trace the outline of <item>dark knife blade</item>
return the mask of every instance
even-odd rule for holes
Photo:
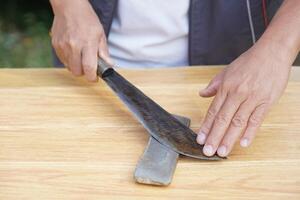
[[[196,141],[196,134],[190,129],[181,123],[169,113],[147,96],[118,73],[108,64],[101,59],[99,59],[97,73],[127,106],[137,119],[151,135],[153,137],[159,142],[176,152],[180,154],[195,158],[206,160],[218,160],[223,159],[216,155],[209,157],[206,156],[202,153],[203,145],[199,145]]]

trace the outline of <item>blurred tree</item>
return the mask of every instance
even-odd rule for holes
[[[51,45],[49,35],[48,33],[52,22],[52,11],[48,0],[42,0],[38,1],[30,0],[2,0],[0,8],[0,67],[48,67],[52,65]]]

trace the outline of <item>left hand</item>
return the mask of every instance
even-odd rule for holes
[[[275,103],[282,94],[287,84],[290,70],[291,67],[282,59],[273,52],[268,49],[263,49],[254,46],[234,61],[212,80],[205,90],[200,91],[200,96],[205,97],[210,97],[215,96],[211,104],[197,137],[198,144],[205,144],[203,151],[206,156],[213,156],[216,151],[219,156],[224,157],[230,153],[236,141],[241,137],[240,144],[243,148],[249,146],[252,142],[258,129],[271,105]]]

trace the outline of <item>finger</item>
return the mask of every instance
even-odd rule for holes
[[[51,41],[52,43],[53,48],[55,52],[55,53],[60,61],[64,64],[65,67],[67,67],[67,64],[63,49],[62,50],[63,46],[62,43],[57,40],[54,38],[53,37]]]
[[[222,74],[219,74],[211,80],[207,87],[199,92],[199,95],[203,97],[212,97],[212,96],[216,95],[217,91],[221,84],[221,80],[222,80],[221,78]]]
[[[105,36],[103,36],[100,41],[99,46],[98,52],[98,56],[103,59],[109,64],[114,65],[114,63],[110,56],[109,57],[109,53],[107,43]]]
[[[83,74],[81,62],[81,57],[82,59],[81,52],[81,48],[73,48],[69,53],[67,60],[68,60],[68,65],[70,69],[73,74],[73,75],[77,76],[81,76]]]
[[[218,88],[220,84],[220,82],[218,81],[212,80],[209,84],[205,89],[200,91],[199,94],[202,97],[211,97],[215,95],[216,95]]]
[[[58,48],[58,49],[55,50],[57,56],[61,62],[61,64],[62,62],[64,66],[69,70],[70,70],[66,61],[66,59],[62,50]]]
[[[267,104],[262,104],[258,106],[251,115],[248,121],[247,127],[244,134],[241,139],[240,141],[240,145],[243,147],[248,147],[252,142],[254,138],[256,133],[262,122],[264,117],[266,114],[270,106]]]
[[[239,137],[243,132],[247,126],[247,123],[250,116],[254,109],[255,109],[256,105],[254,100],[249,98],[248,100],[241,104],[238,110],[235,114],[225,135],[223,138],[221,143],[217,151],[218,155],[222,157],[226,157],[232,150],[235,143]]]
[[[203,149],[203,153],[208,156],[210,156],[214,155],[221,141],[227,130],[234,115],[238,109],[242,102],[240,98],[236,96],[228,96],[225,101],[220,110],[216,116],[214,120],[213,126],[207,138],[205,145]]]
[[[97,46],[93,45],[89,45],[85,47],[82,52],[82,65],[84,73],[85,78],[89,81],[95,82],[98,80],[97,73],[97,55],[98,51]]]
[[[216,116],[220,109],[226,97],[226,95],[221,91],[219,91],[213,100],[209,108],[202,124],[200,128],[200,130],[197,136],[197,142],[200,144],[204,144],[212,126],[214,121],[215,116]]]

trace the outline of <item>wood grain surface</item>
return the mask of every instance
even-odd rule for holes
[[[0,200],[35,199],[121,199],[264,199],[300,199],[300,69],[295,67],[292,72],[286,92],[266,118],[252,146],[245,150],[237,145],[229,158],[221,162],[201,161],[183,157],[179,160],[172,184],[168,187],[145,186],[134,182],[133,173],[138,160],[143,151],[148,139],[147,131],[135,120],[127,109],[102,81],[95,84],[88,83],[82,78],[74,78],[65,69],[0,69]],[[170,112],[189,117],[192,121],[191,128],[196,131],[212,99],[205,99],[198,96],[199,89],[204,87],[215,74],[220,71],[222,67],[189,67],[185,68],[150,70],[117,70],[125,77]]]

